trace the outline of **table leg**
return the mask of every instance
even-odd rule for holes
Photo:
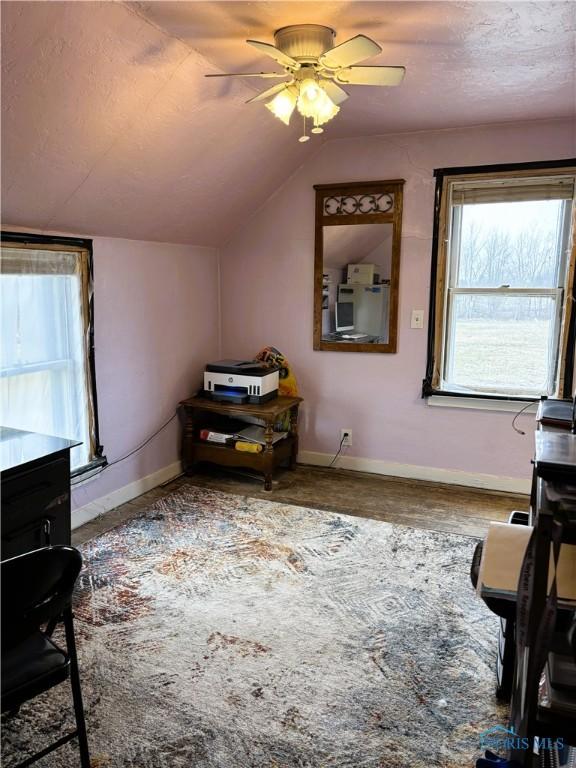
[[[183,429],[182,436],[182,457],[183,469],[186,475],[192,475],[195,463],[194,450],[194,432],[195,428],[194,415],[194,411],[186,410],[183,415],[182,424]]]
[[[264,490],[268,491],[272,491],[272,472],[274,464],[273,457],[274,448],[273,447],[273,438],[274,426],[273,422],[266,421],[264,437],[265,439],[265,446],[264,451],[267,465],[264,477],[265,477]]]
[[[293,439],[292,447],[289,465],[289,469],[293,471],[296,469],[296,463],[298,451],[298,407],[297,405],[290,408],[290,434]]]
[[[264,449],[266,454],[273,454],[273,436],[274,432],[273,428],[274,424],[270,422],[266,422],[264,435],[265,441],[265,447]]]

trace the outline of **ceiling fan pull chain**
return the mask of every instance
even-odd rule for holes
[[[303,116],[303,135],[299,138],[299,142],[303,143],[309,141],[310,137],[307,133],[306,122],[306,118],[307,117]]]

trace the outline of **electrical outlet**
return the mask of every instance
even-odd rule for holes
[[[419,310],[413,309],[411,316],[411,329],[422,329],[424,324],[424,310]]]
[[[352,446],[352,429],[347,428],[343,428],[340,435],[341,443],[342,447],[348,446]]]

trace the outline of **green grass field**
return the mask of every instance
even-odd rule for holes
[[[550,323],[545,320],[473,320],[458,320],[455,337],[457,350],[449,376],[450,384],[473,389],[484,388],[495,390],[503,388],[545,392],[548,369]]]

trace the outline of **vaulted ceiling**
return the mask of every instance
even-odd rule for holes
[[[446,2],[2,2],[2,180],[4,222],[33,228],[218,246],[327,139],[461,126],[484,123],[566,117],[574,112],[576,4],[570,1]],[[243,43],[249,37],[271,42],[274,29],[293,23],[321,23],[336,28],[338,43],[362,31],[381,44],[383,53],[367,63],[405,65],[408,73],[400,88],[356,87],[324,134],[303,145],[297,141],[300,125],[284,126],[260,105],[244,103],[271,81],[204,79],[205,73],[274,70],[276,64]]]

